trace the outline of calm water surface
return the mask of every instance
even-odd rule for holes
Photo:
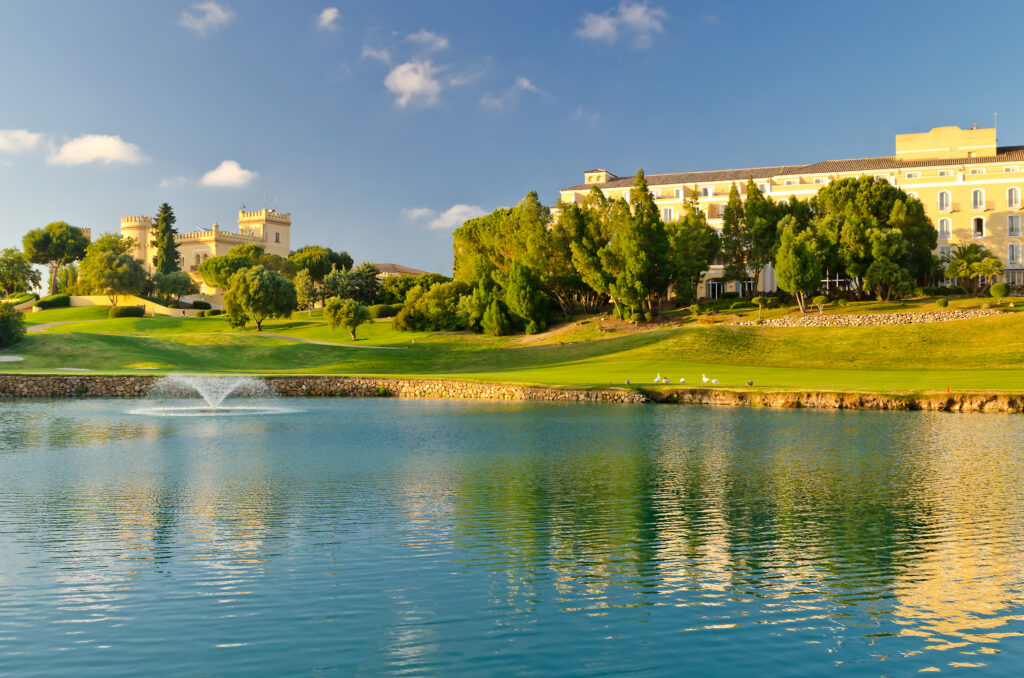
[[[1024,417],[996,415],[780,411],[661,406],[516,404],[381,400],[300,400],[298,413],[241,417],[160,418],[128,413],[133,403],[103,401],[7,403],[0,410],[0,676],[256,675],[793,675],[910,675],[928,669],[955,675],[1020,675],[1024,660]]]

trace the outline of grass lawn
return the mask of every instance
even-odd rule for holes
[[[490,337],[465,333],[410,333],[393,331],[387,319],[359,328],[357,347],[321,346],[266,335],[275,334],[316,341],[352,343],[346,331],[331,331],[318,313],[264,322],[264,333],[231,330],[224,318],[106,318],[106,308],[50,309],[25,316],[31,324],[87,320],[94,321],[59,326],[28,335],[23,342],[0,353],[24,356],[25,361],[2,364],[4,372],[52,372],[61,367],[87,368],[102,373],[160,373],[173,372],[451,377],[493,381],[580,386],[622,385],[628,378],[634,385],[650,385],[656,373],[700,387],[702,373],[719,380],[719,388],[745,388],[746,381],[755,381],[755,388],[861,391],[892,393],[931,391],[1024,391],[1024,316],[1014,312],[988,318],[923,325],[833,328],[789,328],[741,327],[723,322],[708,324],[682,318],[647,328],[589,318],[530,337]],[[935,304],[926,300],[903,305],[855,304],[843,309],[848,312],[929,311]],[[977,307],[986,300],[958,299],[950,307]],[[735,319],[734,314],[722,314],[721,320]],[[365,347],[383,347],[400,350],[374,350]]]

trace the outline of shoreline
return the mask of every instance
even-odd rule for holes
[[[455,379],[413,379],[378,377],[325,376],[254,376],[263,380],[279,397],[390,397],[420,399],[478,399],[489,400],[639,403],[773,408],[778,409],[862,409],[881,410],[1024,413],[1024,393],[879,393],[812,391],[808,390],[776,391],[717,388],[580,388],[471,381]],[[154,384],[166,375],[0,374],[0,398],[143,398]]]

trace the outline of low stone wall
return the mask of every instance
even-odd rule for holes
[[[646,393],[653,402],[729,406],[785,408],[902,410],[927,411],[1024,413],[1024,394],[949,394],[898,395],[819,392],[773,392],[737,391],[713,389],[671,389],[673,390]]]
[[[838,327],[925,324],[979,318],[1004,313],[999,309],[975,309],[971,310],[954,310],[935,312],[881,314],[820,314],[815,312],[804,315],[765,319],[761,322],[761,326],[770,327]],[[748,326],[757,325],[757,321],[742,321],[734,324]]]
[[[309,377],[265,377],[266,384],[280,396],[436,398],[455,399],[528,400],[640,403],[648,400],[642,393],[628,389],[579,390],[434,379],[406,379],[313,376]],[[0,375],[0,397],[46,398],[51,397],[99,397],[136,398],[145,396],[159,376],[148,375]]]

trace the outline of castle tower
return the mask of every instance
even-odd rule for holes
[[[127,216],[121,218],[120,226],[121,238],[132,238],[135,242],[132,252],[133,256],[142,262],[145,269],[150,272],[152,266],[150,252],[150,232],[153,227],[153,218],[146,216]]]
[[[267,253],[287,257],[290,251],[290,213],[280,213],[275,210],[265,208],[258,211],[249,212],[239,211],[238,225],[240,234],[250,236],[258,239]]]

